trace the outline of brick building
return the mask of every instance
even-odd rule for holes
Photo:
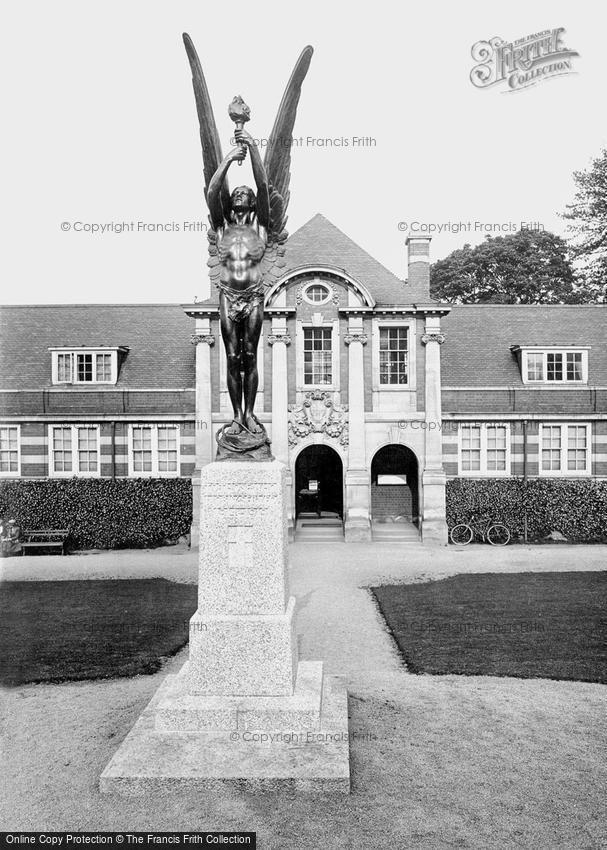
[[[268,294],[259,352],[260,380],[256,412],[271,436],[274,455],[288,466],[290,481],[289,519],[291,527],[316,512],[348,539],[365,540],[392,530],[396,535],[421,534],[423,540],[446,542],[445,483],[448,477],[550,476],[607,478],[607,354],[604,306],[443,305],[429,297],[429,237],[409,238],[408,281],[398,279],[319,214],[289,239],[285,272]],[[216,294],[208,300],[189,305],[91,305],[3,307],[0,316],[0,477],[139,476],[192,476],[215,456],[214,432],[231,417]]]

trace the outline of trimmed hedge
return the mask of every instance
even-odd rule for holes
[[[447,482],[447,522],[449,527],[486,514],[494,521],[502,522],[509,528],[513,537],[523,538],[526,518],[528,540],[544,539],[551,531],[557,531],[572,542],[594,542],[607,540],[607,482],[592,480],[529,479],[525,482],[521,477],[500,479],[454,479]]]
[[[192,518],[192,495],[191,478],[112,479],[106,478],[70,478],[61,480],[13,480],[0,482],[0,516],[14,518],[23,529],[69,529],[68,547],[74,549],[109,549],[154,547],[188,534]]]

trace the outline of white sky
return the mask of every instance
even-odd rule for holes
[[[183,233],[183,221],[205,221],[197,118],[181,31],[189,31],[201,57],[225,153],[233,127],[226,106],[240,92],[252,109],[251,134],[268,136],[283,90],[299,51],[310,42],[315,52],[300,103],[294,136],[329,138],[374,137],[376,147],[300,147],[293,152],[289,229],[291,233],[319,211],[400,277],[405,277],[405,236],[398,222],[536,221],[561,234],[565,225],[556,215],[573,197],[572,171],[585,168],[607,142],[605,99],[607,79],[604,6],[589,2],[426,2],[376,0],[367,4],[310,0],[304,3],[271,2],[216,4],[197,2],[42,0],[5,6],[0,44],[0,70],[3,80],[2,233],[0,302],[9,303],[187,302],[207,295],[205,233]],[[554,27],[565,27],[564,43],[581,54],[573,60],[575,72],[508,95],[504,85],[479,91],[469,81],[472,44],[497,35],[509,41]],[[87,234],[60,230],[62,222],[177,222],[182,232]],[[431,253],[435,260],[467,242],[482,241],[482,234],[435,235]],[[231,180],[252,183],[247,162]]]

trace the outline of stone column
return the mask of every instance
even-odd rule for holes
[[[191,547],[197,547],[199,542],[200,484],[200,477],[201,469],[213,460],[214,445],[212,419],[212,399],[210,353],[210,347],[215,343],[215,337],[210,332],[210,320],[206,318],[198,318],[195,327],[196,331],[191,337],[192,344],[196,345],[195,438],[195,469],[192,477],[193,497],[193,516],[191,530]]]
[[[423,495],[422,518],[422,541],[443,544],[447,544],[446,503],[445,493],[446,481],[442,456],[440,352],[440,347],[446,338],[440,331],[440,318],[429,317],[426,322],[426,331],[420,339],[425,346],[425,458],[422,476]]]
[[[272,428],[271,432],[272,452],[276,459],[288,466],[289,455],[288,440],[288,385],[287,362],[287,346],[291,343],[291,339],[287,332],[285,317],[274,317],[272,321],[272,333],[268,337],[268,341],[272,348]]]
[[[289,496],[292,485],[292,478],[289,461],[288,422],[288,381],[287,348],[291,342],[291,338],[287,332],[286,316],[272,317],[272,332],[268,337],[268,341],[272,348],[272,411],[271,446],[273,455],[286,466],[287,485]],[[292,514],[291,497],[287,502],[287,523],[289,540],[293,540],[294,530],[294,519]]]
[[[349,350],[348,363],[348,431],[349,435],[348,466],[346,472],[345,537],[346,541],[356,541],[369,540],[371,536],[369,509],[369,477],[366,461],[363,346],[367,343],[367,335],[363,333],[362,318],[354,316],[349,319],[349,332],[343,339]]]

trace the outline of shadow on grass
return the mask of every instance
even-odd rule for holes
[[[197,608],[197,587],[161,579],[140,580],[102,580],[31,582],[7,582],[0,585],[0,683],[13,686],[31,682],[49,682],[120,677],[154,673],[160,668],[163,658],[173,655],[187,643],[190,617]]]
[[[559,572],[553,573],[480,574],[461,575],[427,583],[373,587],[371,591],[409,669],[414,673],[505,676],[607,683],[607,572]]]

